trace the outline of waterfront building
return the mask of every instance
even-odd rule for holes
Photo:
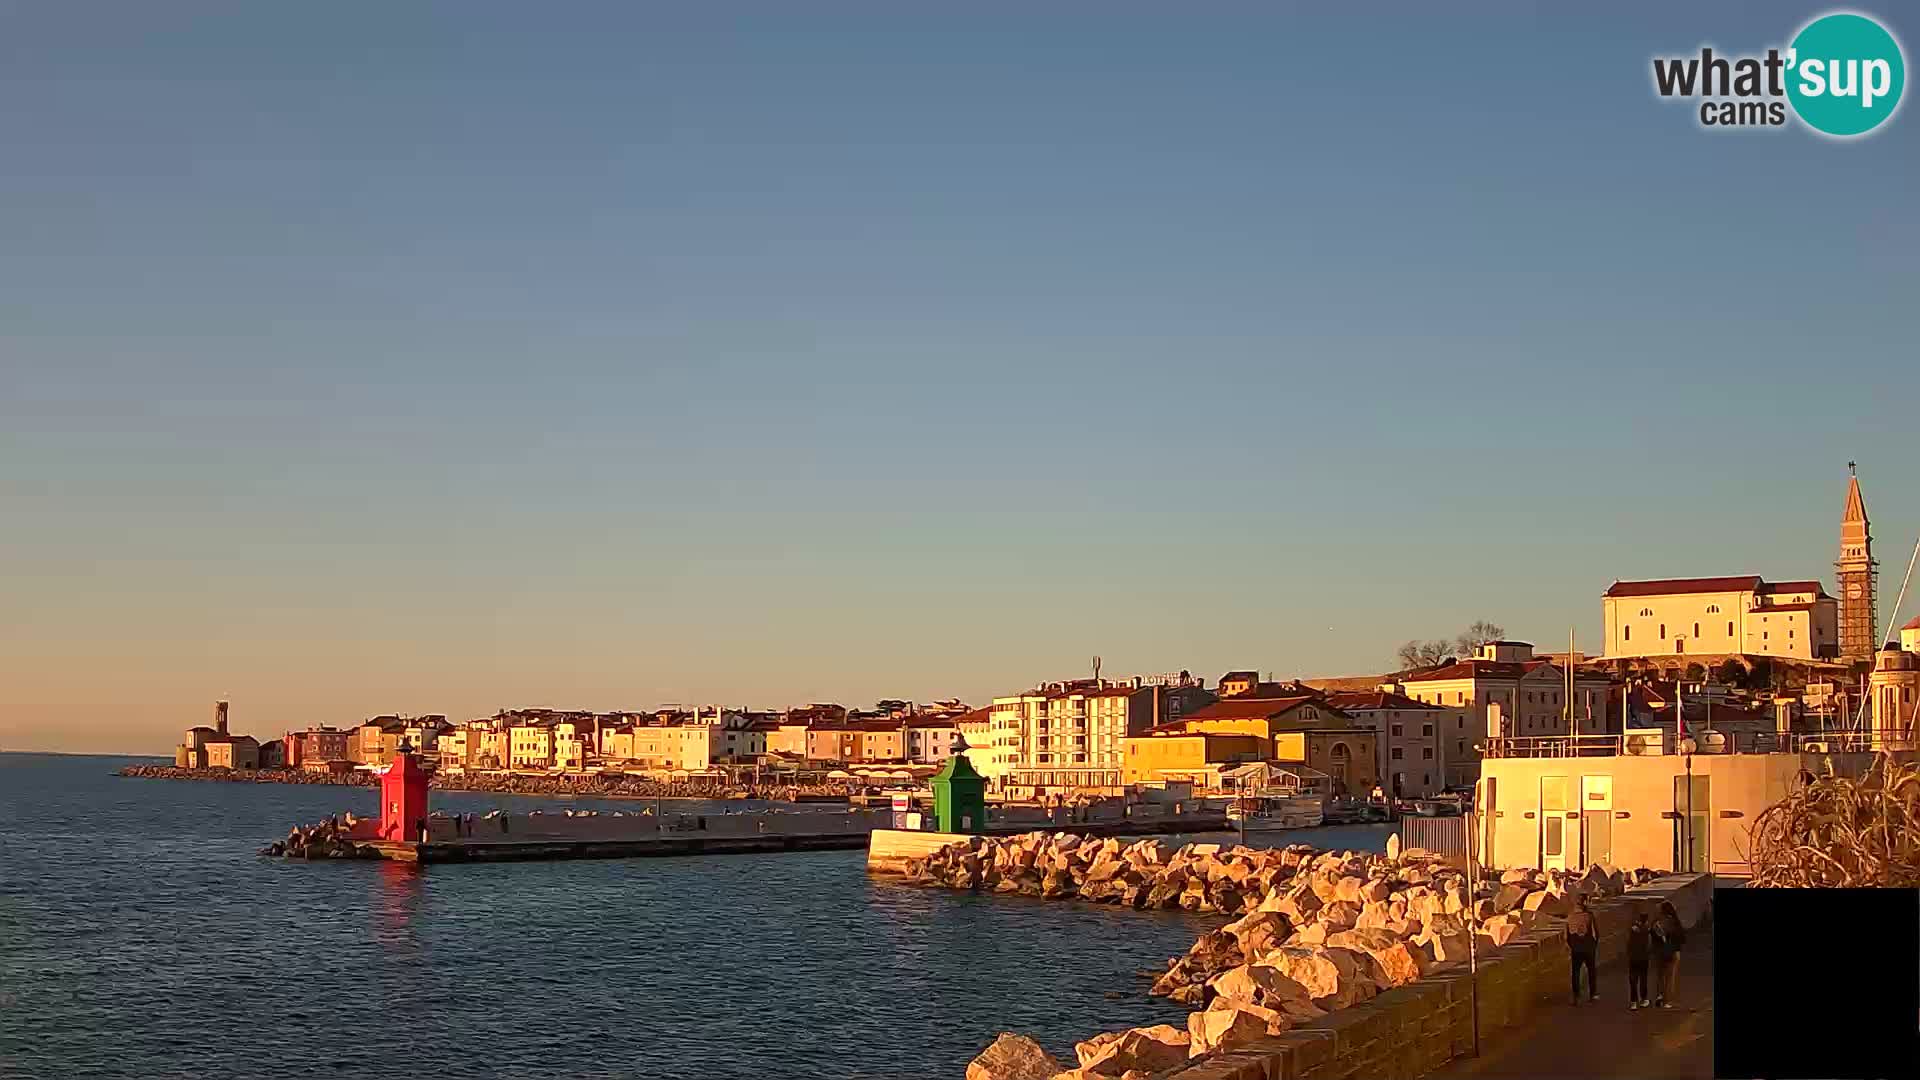
[[[324,772],[329,771],[333,762],[352,762],[355,732],[325,726],[287,733],[283,738],[285,746],[285,760],[288,767]]]
[[[807,734],[810,729],[809,722],[788,717],[775,725],[774,729],[767,734],[767,752],[805,760],[807,753]]]
[[[1559,665],[1535,657],[1530,643],[1500,640],[1481,645],[1477,657],[1402,677],[1390,687],[1416,700],[1454,710],[1440,720],[1438,755],[1447,769],[1447,786],[1469,785],[1478,777],[1479,746],[1487,737],[1552,736],[1604,730],[1610,682],[1605,676],[1579,670],[1574,674],[1572,699],[1567,699],[1566,672]],[[1500,730],[1490,730],[1490,723],[1497,714]]]
[[[1750,874],[1751,827],[1764,809],[1785,797],[1795,783],[1831,769],[1841,775],[1858,776],[1874,757],[1864,751],[1866,740],[1831,741],[1814,737],[1712,738],[1699,731],[1684,740],[1668,727],[1617,734],[1490,742],[1476,795],[1474,820],[1485,865],[1501,868],[1579,869],[1595,863],[1742,876]]]
[[[434,760],[438,755],[437,745],[439,738],[454,728],[445,715],[427,714],[409,719],[402,731],[402,736],[411,747],[416,755],[427,760]]]
[[[984,778],[991,789],[999,790],[1009,767],[1007,759],[1002,756],[996,743],[995,712],[989,707],[970,712],[957,721],[959,736],[966,748],[960,752],[967,758],[973,770]]]
[[[960,732],[959,724],[965,717],[972,716],[971,712],[955,713],[939,712],[913,716],[906,719],[906,761],[916,764],[941,764],[952,755],[953,742]],[[990,710],[978,710],[984,716],[990,715]]]
[[[407,719],[396,715],[387,714],[370,718],[356,729],[352,752],[355,763],[370,766],[383,766],[390,761],[392,753],[404,737],[409,723]]]
[[[643,721],[611,728],[603,734],[603,754],[607,759],[654,772],[705,772],[714,763],[715,725],[684,721],[669,723]]]
[[[1169,729],[1123,739],[1122,782],[1127,785],[1160,785],[1168,783],[1189,782],[1198,790],[1220,790],[1222,773],[1245,764],[1266,760],[1271,744],[1269,740],[1254,734],[1220,732],[1188,732],[1177,723],[1165,726]]]
[[[555,765],[554,718],[543,713],[516,718],[509,726],[509,749],[508,768],[549,770]]]
[[[206,767],[250,770],[260,768],[259,745],[255,737],[248,735],[230,735],[226,737],[211,739],[205,745]]]
[[[992,734],[1007,763],[1004,786],[1046,792],[1091,789],[1118,789],[1123,783],[1123,740],[1190,713],[1212,699],[1199,680],[1184,672],[1158,676],[1137,676],[1120,682],[1096,678],[1055,682],[1018,695],[994,698]]]
[[[1259,696],[1257,690],[1225,697],[1155,731],[1159,732],[1245,734],[1262,737],[1268,744],[1264,759],[1279,763],[1304,765],[1330,776],[1335,795],[1367,795],[1380,784],[1378,739],[1374,730],[1358,725],[1354,719],[1315,692],[1288,683],[1289,695],[1272,697]]]
[[[1450,784],[1442,751],[1448,730],[1463,730],[1465,709],[1449,709],[1390,690],[1340,692],[1326,696],[1326,703],[1350,716],[1357,726],[1366,727],[1376,733],[1377,752],[1376,765],[1388,793],[1398,797],[1416,798],[1433,795]]]
[[[213,725],[197,725],[185,731],[182,743],[175,748],[175,766],[182,768],[223,768],[254,769],[259,767],[259,744],[253,736],[231,734],[228,729],[229,702],[222,700],[214,702]]]
[[[553,766],[564,771],[582,771],[586,766],[588,758],[600,756],[597,743],[599,719],[591,714],[580,715],[568,715],[556,721],[551,728],[552,736]]]

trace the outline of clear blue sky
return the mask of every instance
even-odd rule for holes
[[[0,6],[0,747],[163,749],[222,692],[248,731],[397,710],[476,715],[501,706],[987,697],[1105,660],[1107,672],[1254,667],[1298,675],[1379,670],[1398,643],[1488,617],[1543,643],[1598,642],[1599,592],[1614,578],[1740,572],[1830,578],[1848,458],[1858,458],[1892,597],[1920,519],[1912,475],[1920,313],[1920,116],[1851,145],[1789,131],[1714,136],[1649,89],[1652,54],[1775,46],[1820,8],[1794,5],[1067,5],[733,4],[101,4],[67,1]],[[1911,54],[1920,29],[1883,8]]]

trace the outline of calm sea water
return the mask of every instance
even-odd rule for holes
[[[1119,1026],[1185,1020],[1182,1008],[1147,996],[1136,969],[1158,968],[1217,920],[922,889],[866,875],[862,851],[411,868],[386,863],[289,861],[256,856],[261,844],[333,812],[375,813],[373,792],[362,789],[121,779],[110,774],[133,759],[0,754],[0,1076],[329,1076],[768,1078],[953,1078],[1002,1029],[1031,1034],[1065,1057],[1076,1039]],[[496,806],[592,806],[633,810],[635,804],[436,793],[435,808],[481,812]],[[1309,841],[1359,847],[1385,843],[1379,829],[1341,829]]]

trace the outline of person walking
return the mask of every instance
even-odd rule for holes
[[[1685,931],[1671,902],[1662,902],[1659,912],[1654,921],[1651,939],[1651,955],[1656,983],[1654,1007],[1671,1010],[1680,955],[1685,943]]]
[[[1639,912],[1634,917],[1633,922],[1628,931],[1626,950],[1628,963],[1630,1010],[1650,1007],[1648,984],[1652,924],[1646,912]]]
[[[1589,907],[1588,898],[1583,894],[1578,898],[1576,910],[1567,919],[1567,941],[1570,953],[1571,992],[1573,1004],[1578,1005],[1580,1000],[1581,974],[1583,967],[1586,973],[1588,1001],[1597,1001],[1597,980],[1595,964],[1599,938],[1598,924]]]

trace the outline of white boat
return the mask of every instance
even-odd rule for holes
[[[1318,827],[1324,822],[1324,806],[1320,797],[1292,795],[1248,794],[1236,798],[1225,813],[1232,828],[1250,833]]]

